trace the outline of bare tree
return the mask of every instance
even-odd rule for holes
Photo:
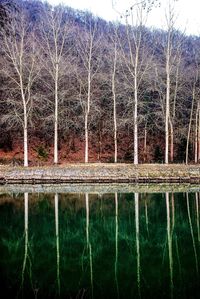
[[[54,95],[54,163],[57,164],[58,162],[58,133],[59,117],[60,91],[60,86],[61,80],[68,70],[67,69],[66,54],[69,50],[69,47],[66,47],[66,42],[69,35],[72,29],[72,26],[70,26],[66,16],[64,7],[59,6],[54,9],[45,10],[44,14],[44,18],[42,24],[42,42],[43,54],[42,58],[43,66],[50,76],[50,81],[53,81],[53,88],[51,89]]]
[[[166,20],[166,25],[167,29],[166,32],[161,32],[156,36],[157,40],[155,43],[156,47],[155,51],[159,53],[158,57],[155,61],[155,77],[156,82],[154,87],[158,95],[159,102],[160,106],[160,111],[154,112],[160,114],[160,118],[164,124],[165,140],[165,163],[168,164],[170,159],[172,163],[174,160],[174,152],[175,132],[176,128],[178,132],[178,123],[177,112],[181,105],[180,100],[180,94],[182,87],[183,76],[184,74],[182,70],[183,69],[182,50],[182,45],[184,41],[183,35],[179,32],[174,29],[175,21],[176,19],[173,4],[174,0],[169,0],[165,18]]]
[[[77,76],[80,87],[80,91],[79,95],[80,103],[84,113],[84,119],[85,141],[85,163],[88,163],[89,157],[88,159],[89,147],[89,120],[91,108],[93,84],[96,75],[99,69],[100,63],[100,58],[99,51],[101,36],[98,31],[97,20],[93,19],[89,14],[84,21],[82,28],[78,29],[77,48],[79,60],[77,71]]]
[[[134,164],[138,164],[138,115],[139,97],[141,84],[144,76],[148,69],[150,60],[148,61],[149,56],[144,46],[144,40],[145,30],[144,26],[147,20],[148,15],[150,10],[152,6],[152,1],[138,1],[136,0],[132,6],[126,12],[125,16],[126,26],[126,38],[124,41],[124,34],[122,34],[121,39],[119,36],[119,43],[123,62],[126,68],[124,72],[125,77],[130,87],[130,93],[133,94],[132,100],[133,112],[134,138]]]
[[[113,104],[113,114],[114,132],[114,162],[117,163],[117,152],[118,154],[117,147],[117,120],[116,103],[116,96],[115,79],[116,73],[117,55],[117,44],[115,40],[114,47],[114,55],[113,62],[112,79],[112,86]]]
[[[195,75],[192,84],[192,101],[191,105],[189,121],[187,135],[186,148],[185,159],[185,163],[188,164],[188,163],[189,145],[190,141],[192,126],[194,111],[195,104],[197,95],[197,89],[198,73],[198,69],[196,69]],[[196,117],[195,126],[196,124],[197,126],[198,110],[198,103],[197,105],[196,113]],[[195,161],[196,159],[196,153],[195,154]],[[195,147],[196,145],[196,139],[195,141]],[[196,131],[198,130],[196,126]],[[195,136],[196,138],[196,133]],[[195,150],[196,151],[196,147]]]
[[[15,115],[22,125],[23,126],[24,142],[24,166],[28,166],[28,126],[29,120],[33,106],[33,86],[39,74],[40,68],[37,62],[38,60],[39,53],[34,31],[33,24],[28,21],[25,10],[21,8],[21,11],[12,16],[8,28],[2,31],[2,39],[3,51],[5,59],[5,66],[3,70],[4,75],[11,81],[13,86],[9,93],[8,101],[13,110]],[[20,101],[18,101],[18,94],[20,97]]]
[[[189,114],[189,118],[186,137],[185,163],[188,164],[189,158],[189,146],[190,144],[194,144],[194,159],[195,163],[198,163],[199,157],[199,114],[200,96],[199,79],[200,79],[199,75],[198,56],[195,47],[193,49],[193,55],[194,63],[191,63],[190,67],[187,70],[188,86],[187,91],[189,102],[186,107],[185,109],[187,114]]]
[[[174,129],[173,125],[176,113],[176,101],[178,85],[179,70],[180,60],[180,47],[181,43],[177,44],[175,49],[174,44],[174,27],[176,19],[173,2],[175,0],[168,0],[168,7],[166,13],[167,36],[165,50],[165,58],[166,84],[165,107],[165,163],[168,164],[169,162],[169,138],[170,134],[169,127],[171,131],[171,161],[173,161],[174,149],[173,147],[174,143]],[[170,112],[171,84],[171,78],[174,64],[176,59],[177,68],[176,69],[176,79],[174,96],[174,100],[172,112]],[[178,61],[177,58],[177,53],[178,54]]]

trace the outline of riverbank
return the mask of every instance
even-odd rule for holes
[[[43,167],[20,167],[0,166],[0,185],[9,184],[38,184],[61,183],[179,183],[200,184],[200,165],[195,165],[173,164],[168,165],[160,164],[141,164],[137,165],[129,164],[117,164],[90,163],[86,164],[68,164],[59,166]]]
[[[170,184],[166,183],[152,184],[154,183],[146,184],[110,183],[105,184],[81,183],[68,183],[64,184],[62,183],[60,184],[8,184],[0,185],[0,195],[5,194],[12,194],[31,193],[35,193],[57,194],[55,193],[64,194],[78,194],[82,193],[95,194],[104,195],[102,194],[118,193],[122,194],[123,193],[166,193],[166,192],[173,193],[187,193],[185,192],[193,193],[200,192],[200,184],[178,183],[172,183]],[[3,198],[0,198],[0,203],[2,202]]]

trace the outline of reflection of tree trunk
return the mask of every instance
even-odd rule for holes
[[[56,193],[55,196],[55,222],[56,238],[56,249],[57,265],[57,279],[58,293],[60,296],[60,260],[59,243],[59,225],[58,208],[58,193]]]
[[[199,198],[198,194],[199,195],[196,191],[195,195],[196,203],[196,216],[197,228],[198,242],[200,242],[200,235],[199,220],[199,200],[198,196]]]
[[[85,194],[86,206],[86,237],[87,247],[89,247],[89,197],[88,193]]]
[[[118,277],[118,195],[119,194],[115,193],[115,277],[117,293],[118,298],[119,298],[119,294]]]
[[[190,229],[192,240],[192,241],[194,252],[195,261],[196,271],[198,275],[198,260],[197,255],[195,242],[193,229],[192,224],[190,211],[189,200],[189,196],[187,191],[186,195],[187,205],[188,217]]]
[[[145,216],[146,228],[148,236],[149,236],[149,228],[148,213],[148,207],[146,197],[146,193],[145,195]]]
[[[170,193],[166,192],[166,201],[167,219],[167,234],[168,248],[169,260],[170,278],[170,286],[171,298],[173,298],[173,287],[174,289],[173,280],[173,261],[172,244],[172,240],[171,223],[170,211],[169,198],[169,194]]]
[[[138,293],[139,297],[141,297],[140,282],[140,251],[139,234],[139,194],[137,193],[135,193],[135,218],[136,234],[136,245],[137,261],[137,277]]]
[[[174,199],[174,193],[171,194],[172,209],[172,229],[174,229],[175,221],[175,214]]]
[[[180,289],[184,289],[183,284],[183,276],[181,264],[180,259],[179,248],[177,238],[177,236],[175,236],[175,243],[176,251],[178,266],[179,270],[180,284]]]
[[[89,256],[90,268],[90,279],[91,285],[92,297],[93,299],[93,268],[92,251],[92,247],[90,242],[89,229],[89,194],[87,193],[85,194],[86,208],[86,236],[87,248]]]
[[[24,218],[24,226],[25,242],[25,247],[24,256],[22,272],[22,287],[23,289],[24,279],[24,275],[26,267],[28,255],[28,193],[24,193],[24,209],[25,213]]]

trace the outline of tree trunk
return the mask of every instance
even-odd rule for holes
[[[88,163],[88,114],[86,111],[85,118],[85,163]]]
[[[172,118],[169,118],[170,132],[170,162],[172,162],[173,164],[174,158],[174,134],[173,125],[171,119]]]
[[[54,121],[54,164],[57,164],[58,162],[58,63],[56,63],[55,76],[55,104]]]
[[[145,122],[144,136],[144,153],[143,162],[145,163],[147,160],[147,125]]]
[[[92,40],[91,42],[89,51],[88,68],[88,80],[87,85],[88,83],[87,101],[85,115],[85,163],[88,163],[88,148],[89,150],[88,141],[88,118],[90,110],[91,91],[91,67],[92,49]]]
[[[169,125],[170,107],[170,74],[169,55],[169,44],[168,47],[167,59],[166,68],[167,81],[166,92],[166,105],[165,122],[165,164],[168,164],[169,162]]]
[[[115,43],[114,62],[113,68],[112,81],[112,86],[113,102],[113,112],[114,128],[114,162],[117,163],[117,123],[116,106],[116,100],[115,83],[116,66],[116,60],[117,56],[116,49],[116,45]]]
[[[137,75],[138,57],[138,50],[136,54],[135,66],[135,70],[134,85],[134,164],[138,164],[138,88]]]
[[[197,108],[195,118],[195,144],[194,149],[195,147],[194,153],[194,157],[195,163],[198,163],[198,116],[199,112],[198,109],[198,105]]]
[[[27,167],[28,167],[28,139],[27,124],[27,115],[24,115],[24,166]]]
[[[200,161],[200,105],[199,103],[198,112],[198,116],[199,120],[198,127],[198,164]]]
[[[101,159],[102,145],[102,131],[101,133],[102,127],[102,121],[100,120],[98,127],[98,135],[99,139],[98,142],[99,146],[98,153],[98,161],[102,160]]]
[[[189,144],[191,130],[192,120],[193,111],[195,96],[195,90],[193,89],[192,104],[190,115],[190,118],[188,128],[187,140],[186,145],[186,152],[185,163],[188,164],[188,160]]]

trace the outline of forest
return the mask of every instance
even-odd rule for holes
[[[136,2],[121,15],[122,22],[111,23],[94,16],[90,13],[77,10],[61,5],[53,7],[46,2],[35,0],[0,0],[0,149],[0,163],[18,165],[48,165],[75,162],[94,162],[153,163],[200,163],[200,36],[188,36],[175,29],[176,17],[172,0],[164,17],[166,26],[165,30],[145,27],[145,21],[154,8],[154,0]]]

